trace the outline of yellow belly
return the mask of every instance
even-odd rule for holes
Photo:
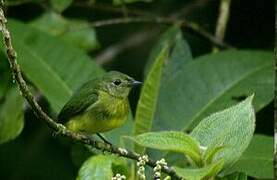
[[[66,125],[70,130],[75,131],[90,133],[94,134],[95,133],[99,133],[109,131],[113,129],[117,128],[123,125],[127,119],[127,116],[119,118],[115,117],[115,118],[99,120],[97,119],[95,119],[88,114],[90,113],[87,113],[81,116],[77,116],[71,119]]]
[[[121,126],[124,124],[127,119],[129,111],[129,106],[128,99],[121,99],[114,97],[113,97],[108,94],[102,91],[99,95],[99,100],[94,104],[90,107],[89,106],[88,110],[80,115],[74,117],[70,119],[66,125],[68,129],[72,130],[73,131],[77,131],[89,133],[99,133],[108,131]]]

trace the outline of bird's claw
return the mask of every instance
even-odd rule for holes
[[[56,137],[57,135],[61,134],[65,134],[66,130],[66,127],[65,126],[61,124],[57,124],[57,128],[58,130],[52,133],[52,136]]]

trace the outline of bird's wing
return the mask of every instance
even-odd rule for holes
[[[71,98],[65,105],[60,112],[58,116],[58,120],[60,123],[64,123],[68,121],[69,119],[82,113],[90,106],[96,102],[97,102],[98,98],[98,94],[95,85],[96,87],[96,82],[92,82],[90,81],[77,90],[75,93]]]

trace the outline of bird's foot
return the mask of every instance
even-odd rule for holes
[[[66,127],[65,126],[61,124],[57,124],[57,128],[58,130],[53,132],[52,135],[53,136],[55,137],[60,134],[65,134],[66,130]]]

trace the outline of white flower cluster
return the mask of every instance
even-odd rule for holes
[[[113,177],[112,178],[111,180],[126,180],[126,176],[122,175],[118,173]]]
[[[161,170],[163,166],[167,166],[167,164],[165,160],[165,159],[162,158],[162,159],[156,162],[156,166],[154,168],[154,179],[156,180],[160,180],[161,176]]]
[[[148,163],[148,156],[146,155],[142,155],[144,156],[139,157],[139,161],[137,163],[138,170],[137,173],[140,180],[144,180],[146,179],[145,172],[145,167],[144,167],[146,163],[147,161]]]

